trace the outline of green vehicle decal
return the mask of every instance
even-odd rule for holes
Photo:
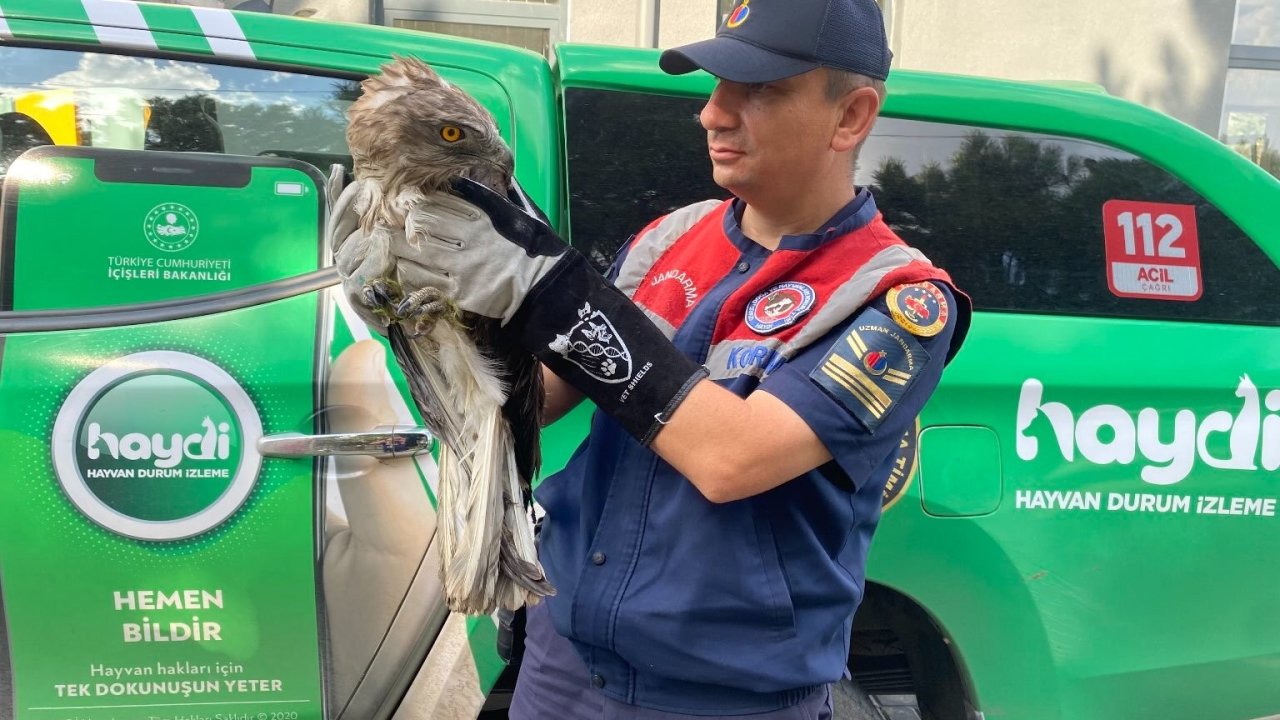
[[[926,662],[908,667],[916,682],[960,691],[989,718],[1265,717],[1280,711],[1273,680],[1280,663],[1280,581],[1270,569],[1280,551],[1275,515],[1280,464],[1280,362],[1274,306],[1241,302],[1237,317],[1218,320],[997,307],[977,312],[969,341],[921,418],[874,543],[868,571],[869,599],[859,616],[910,624]],[[524,51],[401,30],[172,6],[68,0],[0,0],[0,37],[22,41],[246,64],[351,80],[371,72],[394,53],[414,53],[438,66],[492,108],[515,152],[520,181],[566,235],[592,208],[569,215],[571,192],[590,195],[592,187],[572,187],[569,102],[587,92],[695,101],[714,87],[706,75],[663,76],[653,51],[566,44],[556,48],[556,68]],[[1226,239],[1210,231],[1209,214],[1220,213],[1256,250],[1255,267],[1280,263],[1280,182],[1210,138],[1151,110],[1101,93],[1065,87],[894,70],[882,124],[944,124],[953,135],[986,134],[964,148],[995,163],[1027,149],[1000,139],[1023,131],[1126,154],[1199,193],[1196,199],[1139,196],[1128,161],[1081,163],[1079,179],[1116,182],[1103,200],[1193,208],[1199,228],[1199,275],[1193,284],[1177,285],[1178,262],[1133,264],[1117,289],[1159,308],[1176,303],[1186,313],[1239,290],[1210,273]],[[244,462],[253,435],[224,385],[174,364],[110,381],[64,421],[81,446],[65,466],[83,479],[85,501],[151,524],[200,508]],[[48,482],[19,505],[0,505],[0,537],[33,537],[0,546],[2,572],[36,575],[41,565],[28,548],[61,548],[63,540],[21,508],[58,506],[54,523],[149,570],[154,582],[80,588],[99,605],[84,623],[112,629],[123,659],[138,645],[123,638],[196,633],[170,626],[194,615],[230,630],[248,591],[189,577],[168,555],[143,563],[136,548],[157,542],[175,555],[234,539],[260,498],[298,522],[315,500],[295,488],[315,479],[292,464],[265,459],[250,497],[229,519],[185,540],[150,541],[109,530],[71,503],[48,447],[61,405],[27,384],[19,416],[6,395],[0,406],[0,457],[39,459]],[[71,705],[53,686],[99,682],[77,647],[31,666],[41,647],[22,617],[75,617],[87,603],[5,583],[3,593],[16,674],[33,673],[46,696],[17,698],[25,706]],[[102,366],[137,353],[163,351],[205,360],[222,369],[254,399],[265,391],[248,362],[200,344],[224,322],[242,327],[249,311],[179,322],[180,338],[148,338],[103,354]],[[4,336],[0,393],[9,393],[19,370],[69,394],[93,370],[41,367],[36,357],[96,337],[95,332]],[[140,507],[111,488],[131,470],[135,482],[162,484],[161,465],[214,472],[180,505]],[[117,417],[115,392],[184,393],[209,414],[155,424]],[[330,361],[359,341],[377,339],[333,292],[328,298],[281,302],[299,313],[321,305]],[[198,209],[196,226],[177,211],[156,216],[153,243],[137,221],[139,241],[158,258],[201,250],[209,232]],[[460,620],[476,689],[487,692],[502,672],[492,617]],[[561,467],[582,437],[592,409],[583,406],[544,434],[545,473]],[[1080,212],[1097,231],[1062,239],[1071,253],[1098,255],[1088,270],[1105,284],[1104,244],[1122,225],[1106,225],[1100,202]],[[935,190],[963,174],[908,168],[886,213],[918,196],[924,208],[949,199]],[[399,421],[416,424],[416,412],[389,352],[384,375]],[[98,583],[106,573],[96,552],[67,558],[84,575],[67,583]],[[300,416],[256,406],[265,432],[290,429]],[[412,466],[434,502],[434,465],[423,455]],[[295,337],[247,340],[271,347],[315,342],[310,330]],[[288,606],[316,625],[314,600]],[[312,641],[295,617],[294,635],[260,642]],[[940,659],[955,666],[956,678],[931,675]],[[271,580],[314,588],[301,572]],[[281,677],[291,686],[321,692],[313,680]],[[146,268],[116,267],[137,286]],[[1007,192],[985,207],[1012,207],[1017,199]],[[1184,300],[1142,300],[1142,294],[1184,295]],[[1066,182],[1053,188],[1060,198],[1081,188]],[[911,221],[941,237],[920,212]],[[1272,276],[1240,274],[1241,287]],[[130,663],[93,661],[115,671]]]

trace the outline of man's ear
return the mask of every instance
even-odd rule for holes
[[[851,91],[838,101],[840,113],[832,140],[832,149],[838,152],[846,152],[854,149],[867,137],[880,111],[881,101],[878,92],[872,87],[860,87]]]

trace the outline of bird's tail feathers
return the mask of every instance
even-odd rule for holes
[[[441,505],[448,515],[440,525],[442,536],[457,533],[455,537],[441,537],[441,547],[446,599],[452,610],[472,614],[488,614],[498,607],[513,610],[555,593],[537,559],[532,529],[520,498],[520,479],[516,470],[510,432],[499,414],[494,413],[483,419],[475,445],[478,451],[469,462],[441,451]]]
[[[442,446],[439,455],[439,539],[446,598],[452,610],[473,614],[489,614],[497,607],[514,609],[554,593],[538,562],[531,524],[525,510],[512,433],[501,411],[507,395],[496,364],[485,356],[455,328],[439,322],[427,337],[413,341],[416,364],[420,366],[424,392],[433,395],[435,409],[454,431],[441,436]],[[440,403],[439,398],[452,398],[455,404]],[[431,340],[429,355],[424,340]]]

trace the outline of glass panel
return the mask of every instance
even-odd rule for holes
[[[1280,299],[1270,290],[1280,279],[1280,271],[1238,226],[1180,179],[1129,153],[1091,142],[1049,136],[884,118],[868,141],[859,164],[858,182],[871,187],[888,224],[903,238],[948,270],[981,310],[1123,317],[1247,324],[1280,324]],[[1192,302],[1118,296],[1109,283],[1105,238],[1112,221],[1104,221],[1108,201],[1136,204],[1157,203],[1180,206],[1198,238],[1202,297]],[[1144,245],[1152,235],[1162,248],[1169,235],[1136,229]]]
[[[551,48],[550,33],[547,28],[512,26],[505,25],[436,21],[396,19],[393,23],[395,27],[500,43],[523,48],[548,56]]]
[[[357,82],[278,71],[153,58],[20,47],[0,47],[0,178],[17,155],[39,144],[75,145],[137,150],[197,151],[243,155],[297,155],[326,172],[334,161],[351,166],[345,143],[346,109],[359,93]]]
[[[882,117],[862,152],[856,182],[872,189],[888,224],[902,237],[949,271],[980,309],[989,311],[1124,317],[1251,324],[1280,324],[1280,271],[1235,224],[1176,177],[1135,156],[1103,145],[1064,138]],[[620,244],[657,217],[689,203],[726,195],[711,179],[704,132],[696,120],[703,100],[599,90],[570,89],[564,94],[572,240],[602,270],[611,263]],[[1104,206],[1110,200],[1178,205],[1196,227],[1199,243],[1202,296],[1193,302],[1117,296],[1109,284],[1104,229]]]
[[[1280,149],[1276,148],[1276,140],[1280,138],[1280,71],[1241,69],[1228,70],[1220,135],[1223,141],[1273,174],[1280,178]]]
[[[706,100],[609,91],[569,88],[564,92],[571,240],[602,271],[609,267],[622,243],[655,218],[692,203],[713,197],[729,196],[711,180],[705,133],[697,118]]]
[[[1280,0],[1238,0],[1233,43],[1238,44],[1268,46],[1280,46]]]
[[[718,23],[723,23],[725,18],[732,9],[737,5],[740,0],[717,0],[718,12],[717,17]]]

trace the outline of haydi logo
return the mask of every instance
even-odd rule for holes
[[[1043,382],[1030,378],[1022,384],[1016,415],[1016,451],[1021,460],[1032,461],[1039,457],[1041,437],[1027,433],[1042,415],[1047,421],[1062,458],[1074,463],[1077,450],[1084,460],[1101,465],[1116,463],[1128,466],[1140,457],[1144,462],[1140,475],[1143,481],[1155,485],[1174,485],[1189,476],[1197,460],[1212,468],[1245,471],[1280,469],[1280,414],[1280,389],[1268,392],[1263,403],[1260,391],[1247,375],[1241,376],[1234,393],[1240,405],[1230,410],[1215,410],[1199,418],[1192,409],[1179,409],[1170,415],[1149,407],[1134,412],[1113,404],[1096,405],[1078,414],[1063,401],[1046,401]]]
[[[89,519],[118,534],[145,540],[178,540],[203,533],[226,522],[249,497],[256,483],[261,460],[253,440],[262,433],[260,416],[244,389],[223,369],[202,358],[182,352],[148,351],[114,359],[85,376],[68,395],[54,423],[53,462],[60,485],[73,505]]]
[[[231,425],[225,421],[216,425],[211,418],[205,417],[203,423],[204,431],[190,434],[174,433],[170,435],[167,444],[165,436],[161,433],[147,434],[135,432],[120,434],[103,431],[100,423],[92,422],[87,427],[86,455],[89,460],[96,460],[101,457],[103,449],[114,459],[153,461],[156,468],[173,468],[184,460],[226,460],[230,457]]]

